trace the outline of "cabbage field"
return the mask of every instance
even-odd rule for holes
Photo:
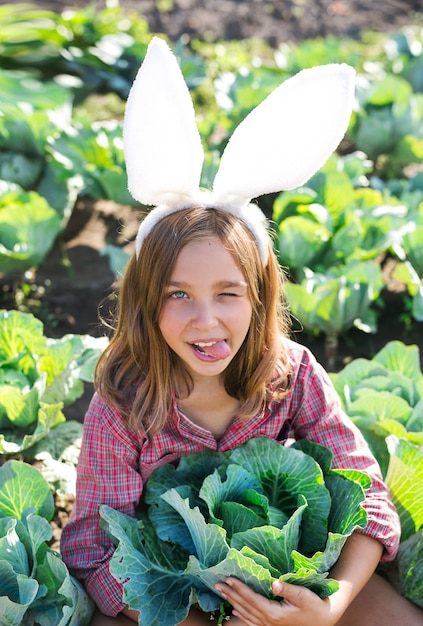
[[[121,134],[125,99],[152,36],[147,20],[114,2],[100,9],[90,5],[60,13],[23,4],[0,4],[0,613],[10,625],[72,626],[88,624],[94,607],[61,560],[55,529],[60,529],[60,514],[71,510],[84,408],[91,392],[94,366],[108,339],[96,316],[101,300],[104,314],[113,306],[113,290],[133,248],[137,225],[144,212],[127,191]],[[402,521],[401,550],[389,575],[405,596],[423,608],[423,375],[422,371],[423,327],[423,26],[408,25],[390,33],[368,31],[355,38],[325,36],[272,45],[263,39],[212,41],[180,37],[172,43],[193,98],[206,156],[201,185],[207,187],[214,178],[223,149],[240,120],[280,83],[303,68],[333,62],[347,62],[357,69],[356,103],[347,133],[338,150],[303,188],[257,199],[274,233],[275,250],[288,278],[285,290],[298,340],[320,349],[319,356],[328,370],[348,414],[362,430],[381,466]],[[320,578],[328,564],[311,559],[301,566],[313,580]],[[123,533],[112,512],[103,513],[114,532]]]

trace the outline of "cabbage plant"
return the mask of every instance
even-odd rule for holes
[[[385,439],[390,435],[406,440],[415,445],[423,446],[423,374],[421,368],[419,349],[417,345],[407,345],[399,341],[390,341],[371,359],[357,358],[348,364],[339,372],[330,374],[332,380],[347,413],[362,432],[385,475],[390,461],[390,456]]]
[[[35,191],[24,191],[9,185],[4,194],[0,189],[0,276],[18,272],[22,273],[32,267],[39,266],[50,250],[61,228],[61,220],[58,212],[51,207],[45,199]]]
[[[325,354],[327,361],[328,369],[333,370],[335,366],[340,335],[353,327],[357,327],[365,332],[376,332],[377,323],[376,314],[371,308],[372,303],[378,296],[383,285],[380,269],[371,261],[361,262],[351,261],[346,265],[330,268],[323,275],[304,268],[305,279],[299,284],[290,282],[286,282],[284,286],[284,292],[292,314],[307,330],[325,332]]]
[[[48,484],[37,469],[25,463],[10,459],[0,469],[0,609],[1,623],[10,626],[88,626],[94,612],[94,605],[79,582],[71,576],[59,553],[51,549],[48,544],[52,537],[52,529],[49,523],[54,513],[54,500]]]
[[[213,587],[228,576],[235,576],[266,597],[272,598],[271,585],[277,579],[310,588],[323,599],[337,590],[339,584],[328,575],[348,536],[356,529],[366,524],[367,515],[361,504],[370,478],[357,471],[331,469],[332,453],[323,446],[305,441],[286,447],[271,439],[254,438],[239,448],[222,453],[207,450],[182,457],[176,469],[171,463],[158,468],[147,481],[143,507],[137,520],[105,505],[100,508],[103,526],[118,545],[109,566],[111,573],[123,586],[123,600],[131,609],[140,610],[139,625],[144,626],[173,626],[186,618],[191,605],[197,603],[205,612],[220,611],[221,616],[230,610]]]
[[[398,566],[400,589],[402,594],[423,609],[423,511],[422,507],[423,497],[423,446],[419,447],[404,439],[400,439],[394,435],[389,435],[386,440],[390,455],[390,459],[386,479],[387,484],[401,520],[401,541],[398,556]]]
[[[0,310],[0,453],[15,454],[37,443],[53,428],[65,421],[62,409],[77,400],[84,391],[83,382],[92,380],[93,371],[98,357],[105,344],[104,338],[96,339],[89,336],[67,335],[59,339],[45,337],[42,322],[30,314],[17,311]]]

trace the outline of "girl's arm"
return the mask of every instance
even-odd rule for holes
[[[348,538],[338,561],[331,572],[331,576],[339,581],[340,586],[337,592],[323,600],[307,588],[277,581],[273,586],[273,593],[281,597],[284,601],[272,601],[254,592],[245,584],[234,578],[228,578],[225,583],[220,583],[215,587],[234,608],[234,614],[244,624],[251,626],[312,626],[334,626],[374,572],[382,554],[383,547],[380,542],[362,534],[355,533]]]
[[[122,610],[122,614],[126,615],[128,617],[133,621],[136,623],[138,623],[138,619],[139,613],[140,612],[132,610],[126,607]]]
[[[335,606],[341,597],[346,606],[342,607],[341,603],[341,615],[362,589],[375,571],[383,552],[383,545],[378,541],[368,536],[355,532],[347,540],[337,562],[331,570],[331,576],[339,582],[340,588],[338,592],[333,595],[333,603]]]

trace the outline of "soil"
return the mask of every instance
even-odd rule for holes
[[[386,0],[379,2],[372,0],[210,0],[206,3],[194,0],[121,0],[120,5],[136,12],[147,21],[151,32],[166,33],[172,42],[182,37],[197,38],[209,41],[239,39],[254,37],[260,38],[274,45],[284,42],[335,35],[357,38],[362,30],[372,30],[382,32],[390,32],[412,22],[421,22],[422,0]],[[70,8],[84,7],[87,3],[83,0],[40,0],[34,4],[56,11]],[[98,0],[92,3],[101,8],[106,4],[106,0]]]
[[[423,23],[420,0],[386,0],[382,3],[369,0],[211,0],[207,3],[199,3],[194,0],[121,0],[122,5],[137,11],[147,20],[151,31],[167,33],[171,41],[196,37],[210,41],[259,37],[274,45],[283,42],[330,35],[357,37],[362,30],[371,30],[389,33],[411,23]],[[99,321],[99,306],[106,314],[112,300],[114,277],[109,267],[108,259],[98,253],[106,243],[114,243],[131,253],[140,217],[138,210],[108,201],[94,201],[89,198],[80,198],[76,205],[66,230],[56,243],[46,260],[33,276],[33,289],[31,297],[33,312],[44,321],[46,335],[58,337],[67,333],[90,334],[96,336],[104,334],[104,328]],[[419,345],[423,357],[423,324],[412,320],[404,303],[404,286],[390,279],[392,264],[388,259],[385,265],[385,274],[390,284],[383,294],[384,309],[377,335],[366,335],[358,331],[351,331],[341,339],[334,369],[340,369],[348,361],[359,356],[370,358],[389,341],[395,339]],[[56,514],[54,522],[54,547],[58,547],[61,529],[66,522],[72,507],[72,499],[66,498],[56,502]],[[296,334],[297,339],[311,348],[323,365],[327,366],[323,337],[311,337],[303,332]],[[66,410],[67,419],[82,420],[93,390],[91,385],[87,385],[83,397]],[[34,4],[57,11],[85,6],[84,0],[45,0]],[[3,281],[0,285],[0,308],[11,306],[11,295],[17,287],[14,283]],[[105,2],[97,2],[97,6],[103,6]]]

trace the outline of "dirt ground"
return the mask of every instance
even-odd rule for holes
[[[295,41],[333,34],[342,36],[357,37],[362,30],[371,30],[387,32],[412,22],[421,21],[422,4],[420,0],[212,0],[201,2],[191,0],[121,0],[120,5],[134,10],[147,20],[151,31],[166,33],[173,42],[183,35],[213,41],[220,39],[228,40],[256,37],[266,40],[273,46],[284,41]],[[40,0],[34,4],[58,11],[66,8],[79,7],[88,4],[82,0]],[[94,3],[99,7],[104,6],[106,0],[98,0]]]

